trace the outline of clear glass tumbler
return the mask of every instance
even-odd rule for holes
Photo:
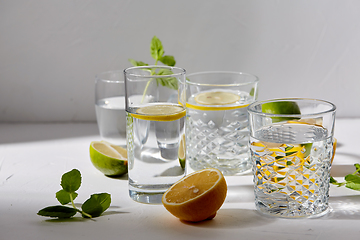
[[[262,213],[278,217],[293,218],[322,216],[328,212],[329,185],[331,164],[333,152],[333,137],[336,106],[329,102],[313,99],[279,99],[257,102],[250,105],[248,109],[250,125],[250,144],[254,181],[256,209]]]
[[[234,175],[246,172],[251,169],[249,146],[249,134],[247,106],[256,100],[257,96],[258,77],[250,74],[238,72],[199,72],[187,76],[187,95],[186,93],[187,120],[186,131],[187,157],[190,167],[194,170],[198,170],[210,167],[218,168],[225,175]]]
[[[126,125],[125,102],[125,86],[123,78],[123,70],[117,71],[109,71],[101,73],[96,75],[95,84],[95,107],[98,126],[101,138],[104,140],[116,145],[125,146],[126,144]]]
[[[129,193],[133,200],[144,203],[161,203],[161,198],[164,192],[173,184],[185,176],[185,156],[186,152],[185,141],[185,119],[186,115],[185,104],[185,70],[180,68],[160,66],[146,66],[142,67],[132,67],[124,70],[126,94],[127,134]]]

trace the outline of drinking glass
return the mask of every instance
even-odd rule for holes
[[[290,218],[313,217],[322,216],[328,212],[329,186],[331,163],[333,152],[333,137],[336,105],[326,101],[314,99],[294,99],[279,99],[257,102],[250,105],[248,109],[250,125],[250,144],[254,181],[255,202],[257,210],[265,214],[280,217]],[[286,114],[276,114],[268,113],[280,106],[276,111],[286,112]]]
[[[97,75],[95,81],[95,107],[98,126],[101,138],[104,140],[116,145],[125,146],[126,142],[126,125],[125,102],[125,85],[123,79],[123,70],[117,71],[109,71],[101,73]]]
[[[185,176],[185,117],[186,113],[185,106],[185,70],[177,67],[155,66],[144,66],[142,67],[133,67],[124,69],[126,96],[127,134],[129,193],[131,198],[136,201],[144,203],[161,203],[161,198],[164,192],[173,184]]]
[[[191,74],[187,76],[187,92],[186,96],[187,118],[186,131],[187,157],[190,167],[194,170],[198,170],[210,167],[220,169],[224,175],[233,175],[243,173],[251,169],[249,146],[249,135],[247,106],[256,100],[257,96],[258,77],[250,74],[238,72],[218,72],[202,72]]]

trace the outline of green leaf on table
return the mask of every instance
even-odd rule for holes
[[[94,194],[87,200],[86,200],[82,206],[82,211],[86,213],[91,215],[93,217],[97,217],[101,215],[106,209],[108,209],[111,203],[111,198],[110,194],[106,193],[101,193],[99,194]]]
[[[351,174],[345,176],[346,183],[346,187],[354,190],[360,190],[360,176]]]
[[[128,59],[128,60],[132,65],[136,67],[137,66],[148,66],[148,64],[141,61],[137,61],[133,59]]]
[[[72,195],[73,200],[79,195],[75,192],[70,193],[62,189],[63,190],[59,190],[56,194],[56,197],[59,202],[63,205],[64,205],[71,202],[70,194],[72,194]]]
[[[62,175],[61,182],[60,186],[61,185],[65,191],[70,193],[74,192],[79,189],[79,188],[81,184],[81,174],[79,170],[75,169],[72,170]]]
[[[164,53],[163,45],[162,44],[160,40],[155,36],[152,39],[150,46],[150,52],[152,57],[156,60],[160,60]]]
[[[174,56],[166,55],[164,56],[163,56],[158,60],[161,62],[166,65],[171,66],[175,66],[176,62]]]
[[[59,205],[57,206],[52,206],[41,209],[37,214],[41,216],[44,216],[56,218],[70,218],[76,214],[77,210],[73,208],[72,208]]]

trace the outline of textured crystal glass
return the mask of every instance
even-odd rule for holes
[[[257,210],[266,214],[279,217],[293,218],[322,216],[328,212],[329,185],[331,164],[333,153],[333,136],[336,108],[331,102],[313,99],[276,99],[252,103],[248,108],[250,125],[250,148],[253,168],[255,200]],[[291,114],[276,114],[266,113],[270,108],[274,109],[279,102],[283,109],[291,109],[297,113]]]
[[[197,170],[210,167],[217,168],[225,175],[234,175],[246,172],[251,169],[250,157],[248,144],[249,140],[249,135],[247,106],[256,100],[257,96],[257,92],[258,78],[254,75],[238,72],[201,72],[188,75],[186,100],[187,114],[187,124],[186,128],[187,141],[187,159],[191,168]]]

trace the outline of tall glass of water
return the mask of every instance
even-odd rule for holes
[[[333,138],[336,107],[331,103],[326,101],[313,99],[277,99],[252,103],[248,108],[251,129],[250,144],[253,168],[256,209],[262,213],[273,216],[290,218],[311,217],[320,216],[328,212],[329,186],[331,163],[333,152]]]
[[[188,152],[187,158],[190,166],[193,170],[197,170],[210,167],[218,168],[225,175],[235,175],[249,171],[251,168],[249,148],[249,139],[248,116],[247,109],[248,105],[256,100],[257,96],[258,77],[250,74],[238,72],[202,72],[187,75],[187,92],[186,96],[187,118],[186,140]]]
[[[126,142],[126,125],[125,102],[125,86],[123,78],[123,70],[117,71],[109,71],[101,73],[96,75],[95,84],[95,107],[98,126],[101,138],[104,140],[116,145],[125,146]]]
[[[185,137],[185,118],[186,114],[185,107],[185,70],[180,68],[161,66],[146,66],[142,67],[132,67],[124,70],[126,94],[127,136],[129,193],[131,198],[136,201],[144,203],[161,203],[161,198],[164,192],[173,184],[180,179],[185,176],[185,156],[186,152]]]

